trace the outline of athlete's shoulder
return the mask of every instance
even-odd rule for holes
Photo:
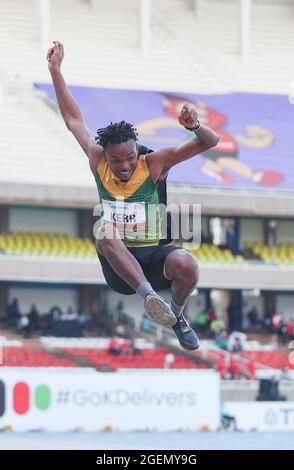
[[[99,160],[98,162],[94,162],[93,165],[95,172],[95,177],[98,173],[99,176],[104,175],[108,168],[108,165],[105,157],[103,155]]]

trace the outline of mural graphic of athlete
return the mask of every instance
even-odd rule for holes
[[[273,143],[273,136],[271,132],[263,128],[256,126],[246,126],[248,136],[234,136],[222,127],[227,124],[227,117],[223,114],[213,109],[206,106],[204,102],[195,101],[172,95],[165,95],[163,102],[164,109],[167,115],[176,120],[184,103],[187,102],[196,107],[201,121],[211,128],[215,130],[220,137],[220,142],[217,146],[203,152],[204,162],[202,168],[202,172],[206,175],[218,181],[232,185],[236,183],[235,178],[226,172],[228,171],[233,172],[242,177],[249,179],[259,185],[264,186],[274,186],[280,184],[284,179],[283,175],[275,171],[264,169],[254,170],[245,163],[238,160],[238,143],[245,145],[252,148],[260,149],[268,147]]]

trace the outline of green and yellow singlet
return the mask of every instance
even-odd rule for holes
[[[148,167],[145,159],[146,155],[140,155],[138,158],[137,166],[129,181],[123,182],[113,174],[109,167],[105,158],[102,158],[97,168],[96,181],[98,191],[101,203],[103,207],[102,212],[103,223],[111,222],[116,226],[125,245],[129,247],[138,247],[158,245],[161,237],[160,217],[159,202],[157,188],[150,175]]]

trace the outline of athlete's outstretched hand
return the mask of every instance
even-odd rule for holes
[[[47,58],[49,70],[52,68],[56,67],[60,68],[62,62],[64,57],[64,48],[62,44],[58,41],[53,41],[54,45],[54,46],[49,49],[47,53]]]
[[[192,129],[196,125],[198,118],[198,114],[196,110],[188,103],[184,103],[181,112],[179,116],[179,123],[185,127],[187,128],[191,128]]]

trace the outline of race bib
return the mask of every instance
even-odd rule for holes
[[[103,208],[103,219],[108,222],[112,222],[119,230],[121,229],[131,231],[145,230],[147,224],[145,206],[145,202],[127,202],[118,200],[114,201],[102,200]]]

